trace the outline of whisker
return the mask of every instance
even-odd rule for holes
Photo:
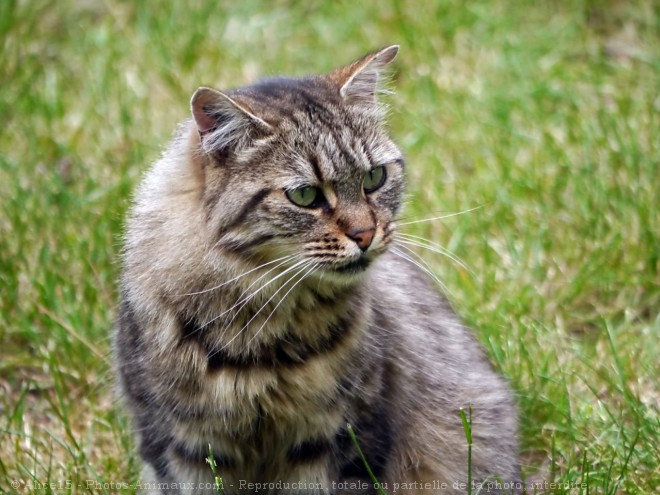
[[[442,255],[450,259],[473,276],[475,276],[474,272],[470,268],[467,264],[452,252],[441,245],[428,240],[422,237],[409,234],[397,233],[396,236],[398,242],[423,248]]]
[[[431,270],[427,263],[415,253],[410,249],[404,246],[399,246],[405,249],[413,256],[414,256],[426,266],[422,266],[422,264],[410,256],[393,247],[391,250],[393,253],[406,260],[412,263],[425,272],[438,283],[445,293],[452,295],[451,291],[448,288]]]
[[[259,328],[255,334],[245,345],[248,345],[256,338],[267,323],[273,315],[277,309],[284,301],[290,292],[295,289],[295,287],[311,274],[317,267],[317,264],[313,264],[308,271],[304,273],[302,277],[297,281],[294,284],[282,297]]]
[[[225,349],[237,338],[238,338],[249,325],[263,310],[274,297],[282,290],[295,278],[301,273],[306,270],[311,262],[308,260],[302,260],[307,263],[301,268],[285,282],[282,286],[277,289],[273,295],[269,298],[240,330],[224,345],[218,349],[210,353],[209,357],[212,357],[218,353]]]
[[[259,282],[260,280],[279,267],[285,264],[292,258],[300,257],[298,255],[293,255],[285,257],[286,259],[270,269],[256,279],[245,289],[240,294],[236,303],[218,315],[201,325],[188,335],[193,336],[204,329],[217,320],[238,306],[241,305],[232,319],[229,324],[234,320],[242,308],[259,292],[272,282],[301,264],[305,260],[301,260],[285,270],[281,273],[264,284],[261,287],[244,299],[240,299],[249,291],[249,289]]]
[[[325,272],[323,271],[321,271],[319,275],[319,277],[317,285],[317,292],[320,292],[320,288],[323,281],[323,279]]]
[[[461,211],[447,214],[445,215],[429,218],[408,222],[399,223],[398,226],[410,225],[420,223],[427,222],[444,219],[456,216],[474,211],[485,207],[487,205],[480,205],[475,207]]]
[[[240,312],[247,303],[256,297],[256,295],[260,292],[267,286],[276,280],[289,273],[302,265],[303,270],[307,260],[305,259],[300,259],[300,260],[284,270],[284,271],[269,280],[248,296],[242,299],[241,299],[259,279],[256,280],[239,295],[239,301],[226,311],[222,313],[224,314],[240,305],[230,320],[225,324],[228,328],[240,313]],[[299,254],[297,257],[301,257]]]
[[[249,270],[222,283],[218,285],[211,288],[200,291],[188,293],[180,294],[176,294],[176,296],[191,296],[198,295],[210,292],[220,288],[266,266],[268,266],[279,261],[284,260],[288,260],[295,257],[297,255],[287,255],[265,263]],[[284,262],[276,266],[280,266],[286,262]]]
[[[228,327],[235,319],[245,305],[267,286],[273,282],[307,261],[304,259],[295,263],[276,276],[272,278],[246,297],[241,299],[248,291],[264,277],[287,261],[282,262],[269,270],[254,281],[240,294],[237,302],[232,306],[213,318],[202,325],[199,330],[203,329],[237,307],[238,308],[231,320],[227,324]]]

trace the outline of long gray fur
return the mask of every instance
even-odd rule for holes
[[[138,191],[126,229],[119,318],[115,335],[116,362],[121,391],[132,413],[145,469],[142,488],[165,493],[214,493],[212,472],[205,460],[211,446],[223,481],[223,493],[257,493],[255,482],[263,484],[259,493],[374,493],[372,482],[346,430],[351,424],[374,472],[392,493],[466,492],[459,484],[467,482],[467,443],[458,411],[471,405],[473,413],[472,477],[477,484],[485,480],[519,481],[516,404],[505,381],[492,369],[481,348],[419,268],[392,249],[404,185],[404,157],[383,128],[384,107],[376,100],[382,69],[396,56],[396,45],[371,54],[328,75],[272,79],[224,93],[201,87],[192,99],[193,119],[183,124],[162,158],[150,169]],[[285,192],[305,186],[319,186],[324,201],[311,209],[292,204]],[[387,179],[380,189],[366,194],[361,185],[366,172],[383,165]],[[365,251],[355,243],[355,232],[373,235]]]

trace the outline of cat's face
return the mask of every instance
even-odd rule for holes
[[[347,277],[362,273],[376,257],[385,250],[392,237],[395,218],[400,208],[404,184],[404,169],[402,154],[383,130],[379,108],[374,96],[377,70],[394,56],[389,47],[331,75],[302,79],[275,79],[225,94],[201,88],[193,98],[193,113],[202,138],[202,148],[209,156],[205,170],[205,204],[209,226],[217,237],[216,247],[225,253],[263,263],[278,260],[335,278]]]

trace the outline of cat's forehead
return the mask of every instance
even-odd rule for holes
[[[341,106],[341,99],[336,87],[332,86],[323,76],[312,76],[303,78],[279,77],[263,79],[251,85],[233,90],[229,94],[243,100],[247,99],[253,111],[269,123],[277,125],[278,121],[284,121],[292,119],[295,113],[324,114],[324,118],[333,118],[331,110]]]
[[[336,85],[332,84],[323,76],[311,76],[304,78],[293,78],[281,77],[263,80],[251,86],[235,90],[234,94],[242,100],[247,100],[249,106],[254,113],[273,127],[282,130],[284,134],[294,131],[293,135],[304,136],[329,134],[352,136],[369,133],[380,126],[380,115],[376,112],[369,112],[363,107],[359,109],[345,101],[341,96]]]
[[[281,164],[294,176],[307,183],[328,182],[336,183],[361,181],[365,173],[380,165],[391,163],[402,159],[402,153],[391,140],[379,131],[373,130],[356,134],[351,127],[338,127],[332,128],[314,127],[303,133],[300,129],[292,128],[282,138],[283,152],[280,156]]]
[[[285,167],[304,180],[317,180],[335,182],[359,177],[376,166],[402,159],[401,153],[384,131],[379,114],[366,112],[343,101],[335,85],[330,84],[322,75],[305,78],[279,78],[264,80],[250,87],[237,90],[241,98],[247,98],[255,112],[278,131],[278,140],[281,148],[279,155],[286,163]]]

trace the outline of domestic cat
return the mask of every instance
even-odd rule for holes
[[[459,409],[472,407],[472,480],[519,481],[516,405],[508,385],[492,368],[479,345],[421,269],[392,250],[404,186],[404,156],[387,134],[378,91],[383,71],[400,49],[395,44],[327,74],[300,78],[274,78],[225,92],[200,87],[191,99],[192,119],[183,123],[161,159],[153,165],[137,192],[125,233],[120,309],[115,337],[116,362],[121,391],[130,409],[145,466],[144,487],[154,492],[215,493],[214,478],[206,459],[212,450],[224,493],[376,493],[368,469],[392,493],[466,492],[468,462],[467,443]],[[348,429],[350,424],[367,461],[363,462]]]

